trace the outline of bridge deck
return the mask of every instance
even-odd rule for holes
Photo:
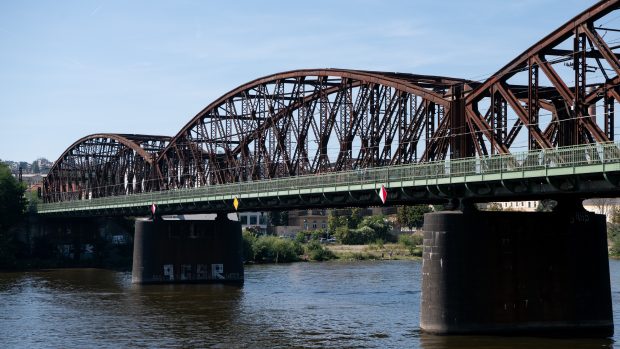
[[[618,195],[618,183],[613,179],[620,176],[620,143],[605,143],[477,158],[363,169],[334,173],[190,188],[81,200],[42,204],[38,207],[38,213],[48,215],[60,214],[68,215],[147,214],[149,205],[156,203],[163,213],[199,211],[203,212],[234,211],[232,202],[236,196],[241,203],[239,210],[265,210],[297,207],[336,206],[363,204],[380,204],[379,197],[375,194],[383,184],[389,191],[388,201],[395,203],[438,202],[453,197],[465,197],[482,201],[504,198],[525,198],[553,194],[571,193],[584,197]]]

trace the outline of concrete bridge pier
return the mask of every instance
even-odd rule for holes
[[[241,227],[239,222],[228,220],[225,215],[218,215],[215,220],[163,220],[159,218],[152,220],[138,220],[135,224],[135,230],[132,275],[132,282],[140,284],[161,283],[229,283],[242,284],[244,279]]]
[[[591,336],[607,337],[613,335],[613,325],[605,216],[585,211],[579,202],[560,202],[555,212],[487,212],[472,210],[430,213],[425,215],[422,293],[420,328],[426,332],[440,334],[501,334]]]

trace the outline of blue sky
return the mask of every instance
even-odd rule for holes
[[[56,1],[0,0],[0,159],[31,161],[39,157],[55,160],[70,144],[84,135],[101,132],[175,135],[192,117],[213,100],[239,85],[258,77],[292,69],[329,67],[391,71],[450,76],[482,80],[540,39],[595,2],[591,0],[432,1],[388,0],[315,0],[311,2],[274,1]]]

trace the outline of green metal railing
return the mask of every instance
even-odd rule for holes
[[[384,185],[389,188],[480,182],[494,180],[506,180],[522,178],[541,178],[566,175],[594,173],[620,172],[620,143],[599,143],[578,146],[510,154],[413,164],[381,167],[315,175],[309,175],[269,180],[264,180],[135,194],[43,204],[39,205],[38,212],[42,214],[72,211],[113,208],[145,206],[154,203],[163,204],[200,202],[249,198],[295,195],[360,190],[377,189]]]

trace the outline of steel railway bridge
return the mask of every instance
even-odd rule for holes
[[[579,209],[579,199],[620,195],[620,144],[615,142],[615,117],[620,99],[620,28],[616,27],[620,0],[603,0],[584,11],[522,53],[484,81],[403,73],[337,69],[308,69],[283,72],[253,80],[226,93],[198,113],[173,137],[126,134],[93,134],[77,140],[58,159],[43,182],[43,201],[38,214],[47,217],[145,215],[151,203],[158,203],[161,213],[232,212],[235,197],[241,210],[379,205],[378,189],[385,186],[391,204],[439,203],[454,200],[470,201],[517,200],[529,198],[554,198],[563,203],[558,211],[544,216],[507,213],[438,213],[426,217],[421,327],[430,332],[457,333],[541,330],[591,331],[608,334],[613,327],[604,236],[604,218]],[[140,259],[134,258],[134,274],[141,274],[139,281],[175,280],[152,274],[146,250],[156,245],[141,241]],[[579,247],[589,246],[581,260],[589,261],[586,266],[575,264],[569,255]],[[585,231],[597,231],[583,241],[573,238]],[[200,266],[176,267],[202,275]],[[560,229],[553,246],[544,237]],[[559,235],[563,252],[553,252]],[[484,315],[473,315],[471,308],[479,309]],[[526,283],[524,274],[535,275]],[[468,255],[458,254],[464,245]]]
[[[297,70],[264,77],[235,88],[209,105],[194,117],[173,137],[118,134],[94,134],[76,141],[57,160],[44,182],[41,214],[68,212],[89,208],[91,215],[100,209],[107,215],[112,207],[129,207],[132,203],[156,200],[171,212],[186,209],[183,204],[192,201],[191,210],[232,210],[232,198],[244,196],[240,209],[255,209],[259,198],[270,192],[269,203],[302,207],[317,201],[354,204],[356,197],[365,197],[369,183],[355,176],[359,172],[377,174],[382,180],[391,167],[398,173],[396,187],[384,178],[392,202],[440,201],[457,193],[486,200],[505,191],[538,194],[540,185],[553,184],[543,194],[558,186],[586,193],[596,187],[597,194],[617,195],[614,164],[620,163],[614,142],[615,110],[620,98],[619,30],[605,26],[618,7],[618,1],[603,1],[588,9],[540,41],[483,82],[461,79],[400,73],[331,69]],[[328,195],[301,197],[315,177],[327,186],[341,188],[345,177],[362,186],[359,193],[332,199]],[[484,174],[511,171],[523,172],[518,181]],[[603,164],[604,171],[581,173],[580,165]],[[559,165],[564,171],[531,173],[530,169],[545,169]],[[467,186],[445,186],[465,174]],[[461,163],[469,165],[454,172],[453,163]],[[363,203],[378,203],[378,196]],[[591,182],[599,180],[601,185],[593,186]]]

